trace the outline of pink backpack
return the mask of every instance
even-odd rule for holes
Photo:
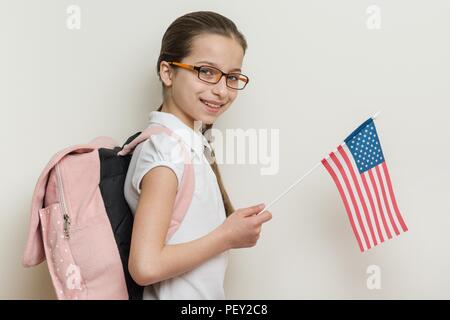
[[[35,266],[46,260],[56,294],[58,299],[142,299],[142,287],[137,286],[131,278],[127,269],[132,221],[131,212],[127,204],[123,207],[123,178],[108,189],[109,194],[102,193],[101,187],[103,182],[101,172],[102,152],[107,151],[113,157],[126,159],[124,167],[127,169],[132,152],[138,144],[144,141],[154,134],[164,133],[176,138],[183,146],[185,165],[179,191],[176,197],[170,226],[166,240],[170,238],[180,225],[190,205],[194,188],[194,173],[188,150],[180,138],[167,128],[159,125],[152,126],[130,138],[121,149],[112,138],[98,137],[87,144],[75,145],[62,150],[53,156],[39,177],[33,194],[28,237],[22,263],[25,267]],[[118,165],[114,164],[107,169],[113,172]],[[123,221],[129,221],[130,226],[125,229]],[[110,205],[116,201],[120,205]],[[122,221],[116,221],[120,215]]]

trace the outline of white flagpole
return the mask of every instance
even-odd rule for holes
[[[257,215],[266,210],[274,204],[285,195],[295,186],[299,183],[306,177],[314,171],[321,163],[321,161],[320,161],[315,165],[307,172],[301,177],[292,184],[284,191],[267,205],[264,209],[257,214]],[[377,111],[371,118],[375,120],[376,116],[377,118],[381,112],[382,111]],[[330,158],[328,154],[325,158],[326,159]],[[343,143],[342,142],[341,146],[345,144]],[[336,151],[336,150],[337,149],[333,150]]]

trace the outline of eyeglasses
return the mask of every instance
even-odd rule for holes
[[[210,66],[204,65],[200,66],[196,66],[188,64],[176,62],[168,62],[169,64],[186,69],[190,70],[194,70],[198,72],[198,77],[199,79],[208,83],[214,84],[218,83],[221,79],[224,74],[226,77],[226,83],[227,87],[237,90],[241,90],[245,88],[249,81],[248,77],[242,74],[238,73],[223,73],[220,69]]]

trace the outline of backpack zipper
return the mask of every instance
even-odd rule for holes
[[[60,172],[59,163],[57,163],[56,166],[56,170],[58,182],[59,190],[59,201],[60,201],[63,212],[63,217],[64,221],[63,225],[64,231],[64,236],[66,239],[70,238],[70,231],[69,229],[71,224],[71,220],[69,214],[68,216],[64,195],[64,191]]]

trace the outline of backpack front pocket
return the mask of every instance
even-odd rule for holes
[[[69,241],[72,254],[77,265],[82,266],[81,274],[86,283],[88,295],[87,299],[128,299],[128,296],[122,264],[110,223],[105,213],[104,215],[98,215],[91,219],[88,224],[83,225],[82,227],[72,226]]]
[[[48,266],[55,288],[58,299],[85,299],[87,295],[85,283],[79,266],[73,257],[69,240],[66,235],[64,215],[60,203],[54,203],[39,210],[40,220],[44,246]]]

